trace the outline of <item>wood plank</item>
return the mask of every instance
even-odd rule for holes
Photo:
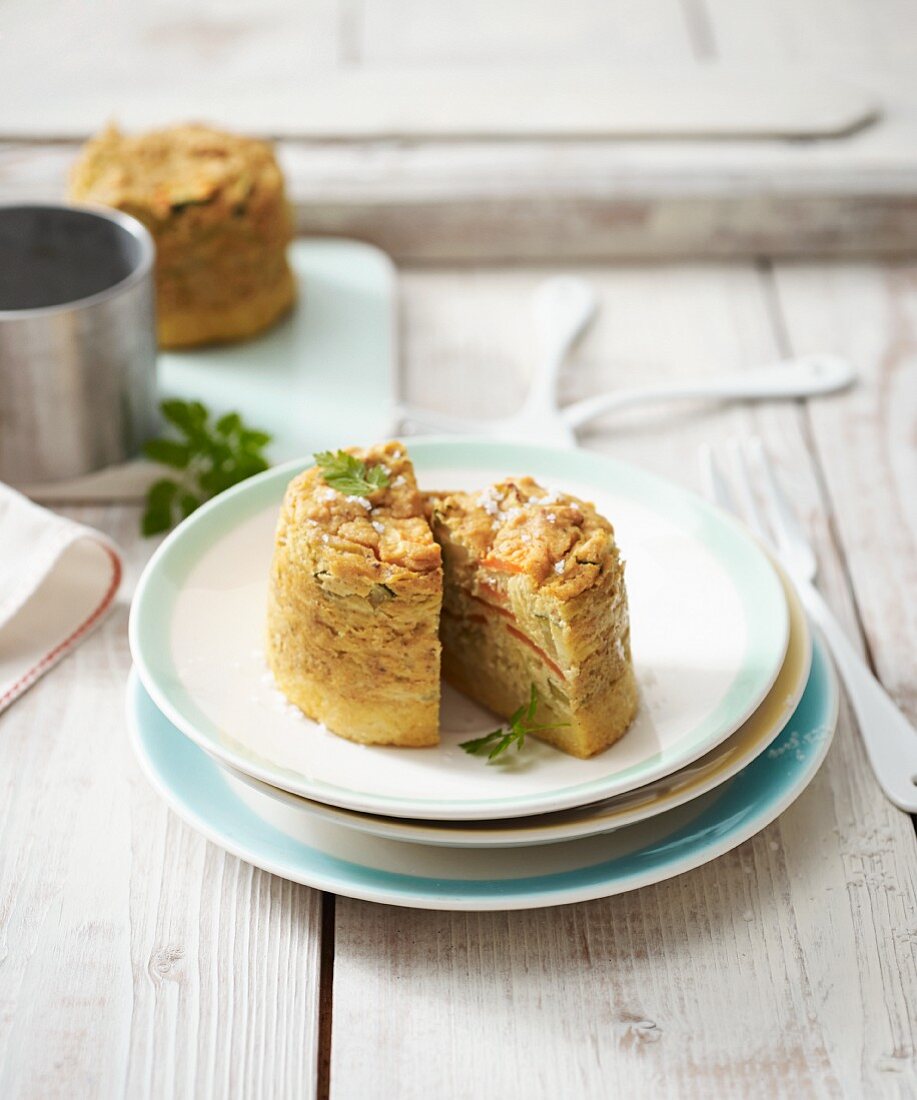
[[[865,0],[774,0],[764,5],[749,0],[705,0],[719,60],[759,64],[763,61],[789,62],[802,60],[838,70],[855,68],[860,75],[880,71],[890,64],[901,65],[912,63],[917,56],[917,19],[911,0],[890,0],[878,5]]]
[[[0,101],[0,132],[4,137],[81,138],[112,116],[128,129],[151,128],[170,118],[205,117],[217,125],[299,139],[331,141],[504,138],[742,139],[835,138],[854,132],[875,119],[880,107],[873,96],[841,78],[788,69],[775,80],[773,73],[668,67],[650,71],[582,65],[472,68],[421,66],[347,69],[277,81],[256,91],[226,74],[194,90],[166,83],[153,89],[133,82],[99,86],[93,79],[64,88],[39,89],[28,85],[36,51],[34,43],[8,43],[9,57],[21,57],[23,68],[10,83],[11,94]]]
[[[28,0],[9,0],[4,5],[4,33],[0,45],[6,102],[15,99],[26,111],[49,109],[59,97],[77,104],[84,95],[103,109],[90,124],[93,129],[119,111],[122,99],[133,94],[153,100],[181,86],[187,110],[200,111],[228,90],[239,89],[255,100],[279,86],[290,86],[310,72],[326,72],[337,66],[339,18],[336,0],[272,0],[268,5],[257,0],[235,0],[231,3],[200,5],[189,11],[167,0],[150,0],[142,5],[99,6],[70,4],[65,0],[42,0],[40,18]]]
[[[316,1080],[321,895],[258,871],[209,845],[168,811],[132,760],[123,717],[125,679],[129,665],[126,626],[129,592],[154,544],[137,538],[137,508],[72,509],[69,515],[107,531],[127,550],[128,576],[116,609],[102,627],[3,716],[0,764],[0,1096],[307,1096]]]
[[[917,98],[916,36],[907,0],[874,5],[861,0],[767,5],[696,0],[617,5],[575,0],[560,19],[547,0],[491,6],[476,19],[415,0],[310,0],[302,5],[279,0],[268,11],[248,0],[180,19],[166,0],[112,13],[97,26],[64,0],[46,0],[47,17],[36,21],[26,0],[12,0],[6,7],[0,58],[12,92],[0,104],[0,113],[27,143],[54,130],[55,111],[82,116],[71,140],[96,129],[128,100],[143,107],[137,122],[162,123],[196,114],[262,133],[303,132],[302,82],[324,81],[308,107],[333,130],[332,75],[377,81],[385,70],[413,81],[418,62],[454,66],[473,80],[493,80],[493,65],[521,65],[543,85],[545,66],[613,62],[609,78],[714,60],[747,69],[776,63],[850,76],[881,101],[883,121],[842,140],[817,142],[541,140],[484,141],[285,141],[281,150],[301,230],[372,240],[401,260],[418,262],[773,255],[905,255],[917,249],[917,159],[913,105]],[[0,144],[0,199],[38,200],[60,194],[72,148],[36,147]],[[525,106],[492,94],[485,105],[488,118],[503,103],[514,126],[524,123]],[[160,80],[163,67],[184,73],[180,85]]]
[[[646,64],[687,60],[691,57],[690,40],[682,7],[678,0],[664,0],[650,4],[637,0],[608,4],[598,0],[572,0],[560,11],[555,0],[506,0],[498,5],[485,0],[469,0],[460,7],[426,0],[364,0],[361,6],[360,60],[366,64],[464,64],[468,65],[523,64],[529,67],[567,62]]]
[[[541,912],[478,915],[422,913],[339,900],[337,912],[331,1095],[387,1094],[476,1096],[539,1095],[794,1096],[872,1095],[917,1087],[914,1022],[906,1012],[917,996],[914,929],[917,918],[917,846],[910,820],[883,800],[865,763],[862,749],[845,709],[836,742],[812,788],[770,828],[728,856],[667,883],[604,901]],[[758,364],[779,352],[764,275],[748,265],[584,269],[599,286],[604,306],[599,324],[586,338],[567,377],[568,392]],[[404,279],[407,396],[457,413],[481,410],[480,376],[500,379],[494,403],[503,411],[521,390],[531,349],[524,322],[538,270],[469,271],[464,286],[448,271],[409,271]],[[793,476],[789,487],[810,521],[823,564],[823,588],[853,633],[857,628],[843,560],[837,552],[807,443],[805,415],[793,406],[723,411],[700,407],[623,413],[589,444],[694,485],[696,445],[740,432],[759,431]]]
[[[780,265],[775,273],[779,308],[789,348],[845,349],[861,373],[862,383],[851,394],[810,407],[811,427],[838,537],[842,543],[870,652],[882,679],[913,723],[917,724],[917,682],[914,658],[917,648],[917,438],[917,265],[888,266],[864,264],[834,268]]]
[[[887,123],[892,140],[886,147],[875,134],[863,133],[843,148],[698,145],[690,155],[670,143],[624,144],[476,143],[426,143],[413,147],[384,144],[325,145],[284,142],[278,146],[302,233],[348,236],[371,241],[406,263],[632,258],[687,256],[908,254],[917,249],[917,148],[902,125]],[[0,142],[0,200],[7,202],[50,201],[61,198],[76,146]]]
[[[208,117],[218,124],[288,136],[325,138],[555,134],[563,135],[756,134],[820,135],[848,132],[872,113],[868,97],[854,85],[803,66],[775,80],[770,72],[753,73],[747,64],[729,73],[695,63],[688,22],[680,0],[608,5],[596,0],[572,0],[560,15],[553,0],[512,0],[497,6],[478,0],[462,6],[461,16],[447,4],[397,0],[337,4],[332,0],[276,0],[269,11],[249,0],[181,16],[167,0],[120,8],[103,19],[61,0],[45,0],[42,20],[33,19],[24,0],[7,3],[0,55],[7,93],[0,101],[0,135],[82,138],[114,116],[131,128],[157,125],[170,118]],[[182,72],[181,82],[160,79],[169,70]]]

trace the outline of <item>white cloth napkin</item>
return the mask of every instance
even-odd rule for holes
[[[0,482],[0,714],[92,631],[110,610],[121,582],[122,566],[119,549],[101,533],[53,514],[31,502],[25,497]]]

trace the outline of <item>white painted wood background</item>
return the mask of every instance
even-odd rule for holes
[[[667,883],[604,901],[540,912],[480,915],[427,913],[322,897],[246,866],[207,843],[175,819],[152,793],[130,756],[122,714],[127,669],[126,612],[131,586],[153,546],[137,537],[135,506],[69,507],[68,512],[111,533],[128,551],[128,580],[117,611],[105,626],[0,721],[0,1096],[533,1097],[643,1095],[678,1097],[913,1096],[917,1090],[917,847],[912,821],[883,801],[845,707],[836,743],[812,787],[773,826],[726,857]],[[917,266],[863,265],[658,265],[579,268],[599,286],[603,312],[568,371],[568,393],[758,363],[787,352],[825,346],[852,356],[866,377],[860,389],[809,407],[655,409],[611,419],[585,442],[696,487],[697,444],[755,429],[777,457],[818,545],[825,593],[911,719],[917,719],[914,677],[917,450]],[[403,385],[411,401],[482,416],[509,410],[522,392],[530,359],[529,295],[543,268],[407,269],[402,277]]]
[[[170,0],[104,5],[59,0],[5,0],[0,27],[0,190],[4,199],[58,197],[77,142],[115,116],[134,126],[198,116],[283,137],[280,149],[302,230],[371,239],[402,261],[581,260],[626,257],[906,254],[917,249],[917,10],[912,0],[473,0],[458,4],[435,0],[210,0],[183,7]],[[625,140],[614,136],[614,117],[627,121],[626,89],[641,80],[643,90],[629,93],[637,113],[650,108],[657,90],[684,81],[683,101],[693,105],[692,82],[731,74],[769,79],[772,95],[799,78],[845,84],[882,111],[879,121],[844,137],[815,140]],[[528,74],[535,93],[563,85],[574,116],[564,141],[537,136],[548,110],[518,111],[529,137],[451,140],[435,136],[444,103],[430,90],[430,126],[406,130],[406,138],[327,140],[329,119],[340,118],[341,139],[348,137],[346,112],[335,89],[349,76],[379,81],[429,74],[487,81],[508,68]],[[622,82],[619,95],[576,96],[558,74],[573,68]],[[486,120],[504,101],[483,87],[454,108]],[[609,111],[612,132],[585,140],[571,125]],[[743,96],[735,89],[718,97],[719,112],[738,110]],[[816,96],[796,94],[796,105],[805,115]],[[325,139],[307,136],[319,121]],[[714,103],[710,125],[724,124]]]

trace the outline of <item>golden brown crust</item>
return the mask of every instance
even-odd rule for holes
[[[367,584],[382,583],[407,586],[414,590],[435,590],[441,575],[441,552],[426,521],[424,497],[417,488],[413,468],[403,444],[395,441],[367,449],[348,448],[346,452],[371,465],[379,465],[387,472],[390,485],[364,497],[346,495],[327,485],[320,467],[310,467],[290,482],[282,509],[288,525],[310,544],[313,558],[334,577],[336,582],[362,592]]]
[[[603,567],[618,560],[613,528],[591,505],[569,494],[545,490],[529,477],[510,478],[477,493],[428,494],[428,507],[449,530],[450,543],[464,548],[476,567],[493,574],[528,576],[534,586],[565,602],[595,585]]]
[[[383,465],[391,484],[367,497],[347,496],[327,485],[320,469],[313,467],[294,478],[288,487],[277,527],[268,609],[268,658],[278,686],[294,704],[341,736],[366,743],[417,746],[437,744],[439,735],[439,616],[442,594],[441,554],[424,515],[424,503],[403,445],[394,442],[364,450],[352,448],[348,452],[370,465]]]
[[[157,246],[157,293],[161,338],[168,347],[245,337],[261,330],[281,315],[293,299],[293,284],[284,251],[292,235],[292,223],[284,192],[283,178],[269,144],[197,125],[187,125],[130,137],[111,127],[87,143],[71,174],[70,197],[75,201],[110,205],[139,219],[151,231]]]

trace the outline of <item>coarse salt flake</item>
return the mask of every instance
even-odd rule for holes
[[[481,506],[487,514],[493,517],[498,516],[500,512],[499,501],[489,492],[480,494],[479,501]]]

